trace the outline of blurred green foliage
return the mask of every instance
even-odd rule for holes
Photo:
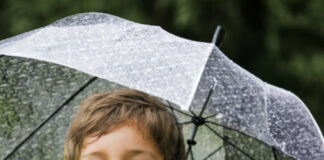
[[[266,0],[262,1],[252,0],[245,1],[235,0],[124,0],[80,0],[76,1],[68,0],[17,0],[13,1],[3,0],[0,3],[0,39],[4,39],[51,23],[61,18],[74,14],[84,12],[101,12],[113,14],[136,22],[162,26],[166,30],[172,33],[189,39],[210,42],[216,26],[220,23],[226,30],[226,36],[222,48],[225,54],[234,61],[267,82],[292,91],[304,101],[311,111],[323,131],[324,129],[324,109],[321,105],[324,101],[324,0]]]

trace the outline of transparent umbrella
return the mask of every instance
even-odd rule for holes
[[[224,55],[214,43],[197,42],[181,38],[171,34],[156,26],[144,25],[125,20],[111,15],[99,13],[84,13],[65,18],[45,27],[34,30],[0,42],[0,68],[1,72],[0,97],[1,122],[0,141],[0,158],[5,159],[54,159],[60,159],[63,148],[64,136],[70,122],[78,108],[80,101],[87,96],[96,92],[126,88],[130,88],[140,90],[159,98],[170,107],[171,112],[175,114],[187,140],[187,153],[189,159],[313,159],[321,159],[324,155],[323,137],[316,123],[307,108],[300,99],[288,91],[269,85],[234,63]]]

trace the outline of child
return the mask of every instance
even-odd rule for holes
[[[185,147],[182,134],[173,115],[168,111],[167,107],[155,99],[142,92],[133,90],[120,90],[111,92],[95,94],[85,100],[70,127],[65,141],[64,160],[185,160]]]

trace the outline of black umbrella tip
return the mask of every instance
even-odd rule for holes
[[[212,41],[214,45],[215,44],[217,47],[221,47],[220,46],[223,40],[225,35],[225,30],[221,27],[223,26],[219,25],[216,27],[216,29],[214,33]]]

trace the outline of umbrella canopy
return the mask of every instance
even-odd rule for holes
[[[111,15],[98,13],[86,13],[67,17],[50,25],[0,42],[0,55],[7,55],[1,57],[1,69],[0,104],[4,114],[1,114],[1,126],[5,131],[0,135],[1,143],[0,157],[16,159],[22,159],[31,158],[40,155],[42,159],[56,157],[62,150],[65,131],[78,107],[81,99],[93,93],[127,87],[143,91],[172,103],[174,108],[192,111],[190,116],[176,113],[180,120],[193,122],[193,117],[203,109],[202,115],[210,116],[211,120],[197,129],[197,145],[202,147],[207,144],[208,151],[216,154],[209,154],[211,158],[231,159],[238,156],[250,159],[281,159],[282,153],[297,159],[321,159],[324,155],[323,137],[315,121],[302,101],[292,93],[270,85],[264,82],[240,67],[227,58],[214,44],[192,41],[175,36],[158,27],[135,23]],[[187,126],[183,124],[184,134],[192,138],[189,134],[198,125]],[[196,157],[207,151],[197,149]],[[208,103],[204,104],[208,96]]]

